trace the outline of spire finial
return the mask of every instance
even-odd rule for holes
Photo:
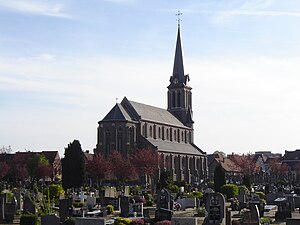
[[[180,27],[180,23],[181,21],[180,17],[182,14],[179,9],[178,11],[175,15],[177,16],[178,27]]]

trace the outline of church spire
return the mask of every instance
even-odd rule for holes
[[[178,84],[185,83],[184,71],[183,60],[181,43],[180,28],[180,24],[178,24],[178,29],[176,46],[175,53],[174,64],[173,69],[172,80],[175,79],[177,79]]]

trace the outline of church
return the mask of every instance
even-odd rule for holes
[[[194,144],[194,137],[192,103],[192,89],[189,83],[190,79],[189,75],[184,74],[183,56],[182,51],[180,31],[180,25],[178,25],[178,29],[173,70],[172,76],[170,77],[167,95],[167,109],[164,109],[138,102],[132,101],[124,97],[121,103],[117,103],[102,120],[98,122],[98,129],[97,142],[95,154],[101,154],[107,156],[114,150],[118,150],[124,155],[133,153],[137,149],[147,148],[157,151],[160,157],[160,169],[165,169],[171,172],[174,181],[183,181],[195,186],[207,178],[207,154]]]

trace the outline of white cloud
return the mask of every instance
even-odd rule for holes
[[[64,12],[62,4],[54,3],[56,4],[51,4],[43,2],[30,1],[18,0],[8,0],[10,1],[4,0],[0,0],[0,9],[5,10],[17,11],[19,12],[33,14],[46,16],[59,17],[66,18],[70,18],[72,17],[65,12]]]

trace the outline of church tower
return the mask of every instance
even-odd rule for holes
[[[170,78],[170,83],[168,87],[168,111],[178,118],[185,126],[192,128],[194,122],[192,119],[192,95],[191,88],[188,83],[190,79],[189,80],[189,75],[185,75],[184,72],[183,59],[181,42],[180,31],[180,24],[178,24],[178,29],[176,46],[174,62],[173,70],[173,74]]]

